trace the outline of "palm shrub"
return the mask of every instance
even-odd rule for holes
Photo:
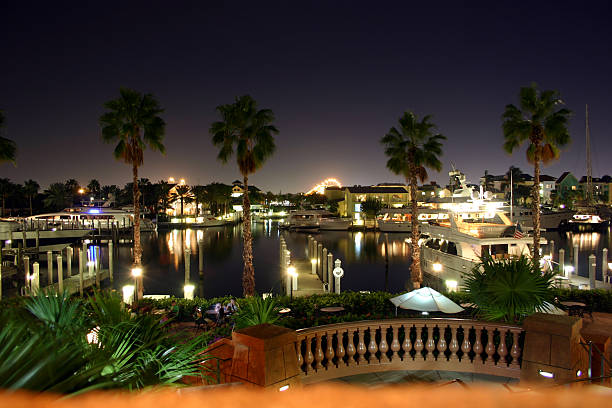
[[[488,255],[483,255],[480,263],[469,272],[464,275],[464,284],[467,291],[469,291],[472,302],[478,306],[478,315],[484,319],[517,323],[530,314],[543,310],[544,303],[552,301],[554,294],[552,287],[554,272],[541,272],[532,259],[522,256],[516,259],[502,260],[496,260]]]
[[[255,297],[246,298],[241,302],[239,311],[236,315],[235,320],[237,328],[243,328],[265,323],[272,324],[276,322],[279,318],[277,305],[278,305],[277,299],[270,297],[264,299],[258,296],[253,296]]]

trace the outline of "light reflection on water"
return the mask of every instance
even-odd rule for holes
[[[182,289],[185,282],[184,259],[184,247],[188,246],[191,250],[189,281],[196,286],[196,295],[208,297],[226,295],[241,296],[242,254],[241,225],[195,229],[164,231],[143,235],[143,260],[146,293],[182,295]],[[400,233],[325,231],[312,234],[335,258],[339,258],[345,271],[341,286],[346,290],[387,290],[397,293],[410,287],[409,265],[410,261],[410,246],[406,241],[410,233]],[[282,289],[279,260],[279,236],[284,236],[293,258],[306,258],[308,234],[279,230],[276,222],[253,223],[253,249],[257,291],[261,293],[273,291],[278,293]],[[588,276],[587,263],[589,253],[597,254],[597,276],[601,280],[601,250],[610,246],[610,233],[583,233],[579,234],[551,232],[543,235],[549,240],[554,240],[554,261],[558,263],[558,250],[563,247],[566,251],[566,264],[573,262],[573,246],[577,244],[579,248],[579,274]],[[131,261],[131,251],[129,246],[120,246],[116,268],[117,288],[129,281],[129,268]],[[201,276],[198,270],[199,252],[198,243],[203,243],[204,272]],[[543,247],[543,254],[550,253],[549,244]]]

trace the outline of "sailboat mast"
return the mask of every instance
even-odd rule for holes
[[[590,204],[592,200],[592,167],[591,160],[590,137],[589,123],[588,112],[588,103],[585,106],[585,121],[586,143],[586,148],[587,170],[587,184],[586,199],[588,204]]]

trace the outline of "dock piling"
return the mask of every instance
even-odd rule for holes
[[[109,270],[109,277],[111,284],[114,280],[114,263],[113,265],[114,257],[114,245],[112,241],[112,240],[108,242]]]
[[[578,275],[578,265],[579,251],[579,247],[578,245],[574,245],[574,260],[573,258],[574,264],[574,269],[573,274]]]
[[[592,290],[596,289],[596,257],[594,254],[590,254],[588,260],[589,258],[589,281],[590,289]]]
[[[331,281],[329,279],[328,274],[327,255],[328,251],[327,248],[323,248],[321,256],[322,268],[321,267],[322,274],[325,278],[328,283],[328,285],[331,285]],[[328,291],[330,290],[329,288]]]
[[[58,254],[57,258],[58,276],[58,289],[60,293],[63,293],[64,288],[63,283],[63,263],[62,256]]]
[[[565,270],[565,250],[563,249],[559,249],[559,274],[562,276],[569,278]]]
[[[31,279],[30,286],[30,290],[31,294],[35,295],[38,293],[40,285],[40,277],[39,264],[38,262],[34,262],[32,266],[33,268],[33,273]]]
[[[79,290],[80,296],[83,296],[83,288],[84,274],[86,255],[85,251],[83,249],[79,249]]]
[[[332,285],[333,279],[333,274],[334,266],[333,255],[330,251],[327,255],[327,260],[328,282],[329,282],[328,287],[328,291],[331,292],[333,291]]]
[[[184,253],[184,257],[185,277],[185,285],[188,285],[190,281],[190,259],[191,251],[189,247],[185,247]]]
[[[73,250],[71,246],[68,246],[66,249],[66,253],[67,271],[67,277],[71,277],[72,275],[72,262]]]
[[[47,251],[47,257],[48,277],[48,281],[47,285],[50,286],[53,284],[53,268],[52,251]]]

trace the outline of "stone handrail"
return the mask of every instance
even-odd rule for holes
[[[519,344],[522,327],[460,319],[426,319],[414,318],[342,323],[298,330],[296,346],[297,362],[303,382],[308,383],[369,372],[400,370],[435,370],[480,373],[506,377],[519,378],[522,350]]]

